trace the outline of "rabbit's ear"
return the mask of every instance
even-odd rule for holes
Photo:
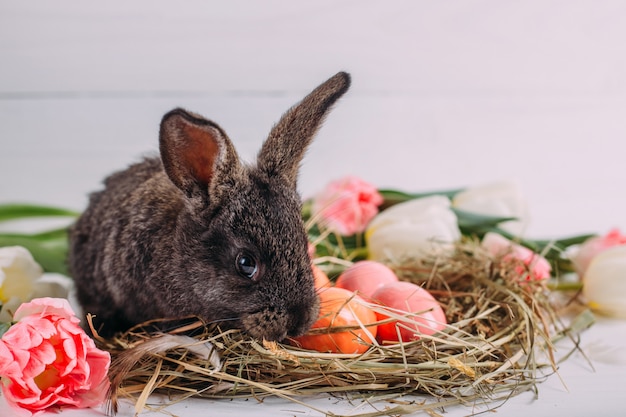
[[[237,176],[241,168],[237,154],[230,140],[218,125],[197,115],[188,112],[182,109],[174,109],[166,114],[162,119],[160,133],[160,150],[165,170],[171,181],[189,197],[200,197],[206,200],[207,195],[213,205],[220,197],[220,183],[232,182],[233,177]]]
[[[314,90],[299,103],[286,112],[277,124],[273,127],[258,156],[258,168],[265,172],[269,177],[282,176],[294,189],[296,186],[297,176],[300,163],[308,146],[333,103],[347,91],[350,85],[350,75],[344,72],[340,72],[322,84]]]

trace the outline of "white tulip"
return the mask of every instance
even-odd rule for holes
[[[25,302],[32,292],[35,281],[41,277],[43,273],[41,266],[36,262],[28,250],[20,246],[0,247],[0,300],[4,303],[8,301],[11,297],[17,297]]]
[[[591,308],[599,313],[606,315],[615,317],[626,318],[626,245],[620,245],[605,250],[601,252],[593,258],[587,269],[583,279],[583,295]]]
[[[393,206],[381,212],[370,223],[366,232],[366,237],[370,258],[376,260],[395,260],[411,257],[419,257],[428,253],[451,250],[454,242],[460,239],[461,235],[458,226],[457,218],[450,208],[450,202],[448,198],[436,195],[407,201]]]
[[[41,267],[33,258],[28,250],[20,246],[0,247],[0,301],[2,308],[0,311],[0,321],[7,321],[11,320],[10,311],[14,311],[22,302],[29,301],[34,291],[36,281],[43,275],[43,271]]]
[[[514,182],[502,181],[504,182],[491,183],[476,187],[472,187],[460,192],[454,196],[452,203],[453,207],[457,209],[478,214],[499,217],[514,217],[519,220],[500,223],[500,227],[504,230],[517,236],[522,236],[527,226],[528,220],[528,204],[518,184]]]

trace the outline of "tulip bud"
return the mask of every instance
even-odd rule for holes
[[[0,302],[5,303],[12,297],[17,297],[24,302],[32,292],[34,283],[43,273],[42,268],[37,264],[28,250],[20,246],[0,247]]]
[[[407,201],[393,206],[378,214],[370,223],[366,232],[366,236],[370,259],[382,261],[392,259],[401,259],[409,257],[419,257],[432,252],[452,250],[453,243],[460,239],[460,233],[457,223],[457,218],[450,208],[450,200],[445,197],[436,195]]]
[[[619,229],[615,228],[608,232],[606,235],[593,237],[585,241],[571,257],[572,262],[576,270],[580,277],[584,276],[589,265],[594,258],[600,253],[608,248],[620,245],[626,245],[626,236],[621,234]]]
[[[513,182],[497,182],[467,189],[458,193],[454,196],[452,204],[457,209],[473,213],[498,217],[514,217],[519,220],[503,222],[499,225],[502,229],[516,236],[522,236],[528,222],[528,210],[527,203],[518,185]]]
[[[543,257],[529,249],[518,244],[497,233],[489,232],[483,238],[481,244],[492,256],[502,256],[504,261],[511,260],[521,261],[525,267],[519,265],[514,268],[522,280],[538,281],[550,278],[551,267],[548,261]]]
[[[368,223],[379,211],[378,207],[383,203],[383,199],[375,186],[357,177],[349,176],[328,184],[325,189],[314,198],[312,208],[312,213],[323,226],[333,231],[346,236],[363,232]]]
[[[626,245],[621,245],[606,249],[594,257],[587,269],[583,279],[583,295],[590,307],[594,310],[605,315],[622,318],[626,318]]]
[[[8,322],[12,320],[11,314],[23,303],[35,298],[48,296],[66,298],[73,283],[71,279],[57,274],[44,276],[41,266],[36,262],[31,254],[26,248],[20,246],[0,247],[0,322]]]

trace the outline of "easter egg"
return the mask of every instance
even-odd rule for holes
[[[312,268],[314,280],[314,285],[316,289],[320,289],[326,287],[330,287],[331,283],[326,273],[316,265],[312,264]]]
[[[325,287],[319,291],[320,309],[318,319],[312,327],[313,332],[294,338],[295,344],[303,348],[321,352],[344,353],[362,353],[366,351],[376,335],[377,326],[366,326],[377,321],[376,315],[359,296],[352,292],[341,288],[331,287]],[[333,328],[353,325],[355,329],[337,331]],[[360,327],[359,323],[366,327],[367,331]]]
[[[360,261],[355,263],[344,271],[337,279],[335,286],[355,292],[366,300],[370,300],[372,296],[379,288],[388,283],[397,282],[398,278],[390,268],[380,262],[372,261]]]
[[[402,326],[398,326],[398,320],[378,325],[377,338],[380,342],[392,342],[418,340],[421,335],[431,335],[445,328],[446,324],[446,316],[441,306],[429,292],[417,285],[409,282],[400,281],[387,284],[378,289],[372,296],[373,301],[390,309],[393,313],[403,315]],[[385,320],[391,317],[377,311],[378,320]]]

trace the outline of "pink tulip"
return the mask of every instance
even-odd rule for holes
[[[490,232],[484,235],[481,245],[493,256],[502,256],[504,261],[512,260],[522,261],[523,266],[518,264],[515,269],[524,280],[542,280],[550,278],[551,267],[548,261],[543,257],[529,249],[513,242],[499,234]]]
[[[626,236],[622,235],[618,229],[613,229],[604,236],[598,236],[589,239],[582,244],[576,254],[572,256],[572,262],[576,270],[580,277],[584,276],[593,258],[601,252],[612,247],[626,244]]]
[[[363,232],[370,221],[379,211],[378,207],[382,204],[383,198],[374,186],[356,177],[349,176],[342,179],[329,183],[325,189],[314,198],[312,209],[313,217],[319,217],[319,222],[324,226],[342,235],[351,235]]]
[[[110,363],[110,353],[98,349],[93,340],[79,327],[79,320],[75,315],[66,299],[57,298],[39,298],[23,304],[16,311],[14,317],[16,322],[0,339],[0,376],[2,376],[2,390],[7,403],[13,407],[29,414],[36,414],[54,406],[72,406],[80,408],[97,406],[104,401],[109,387],[107,375]]]

